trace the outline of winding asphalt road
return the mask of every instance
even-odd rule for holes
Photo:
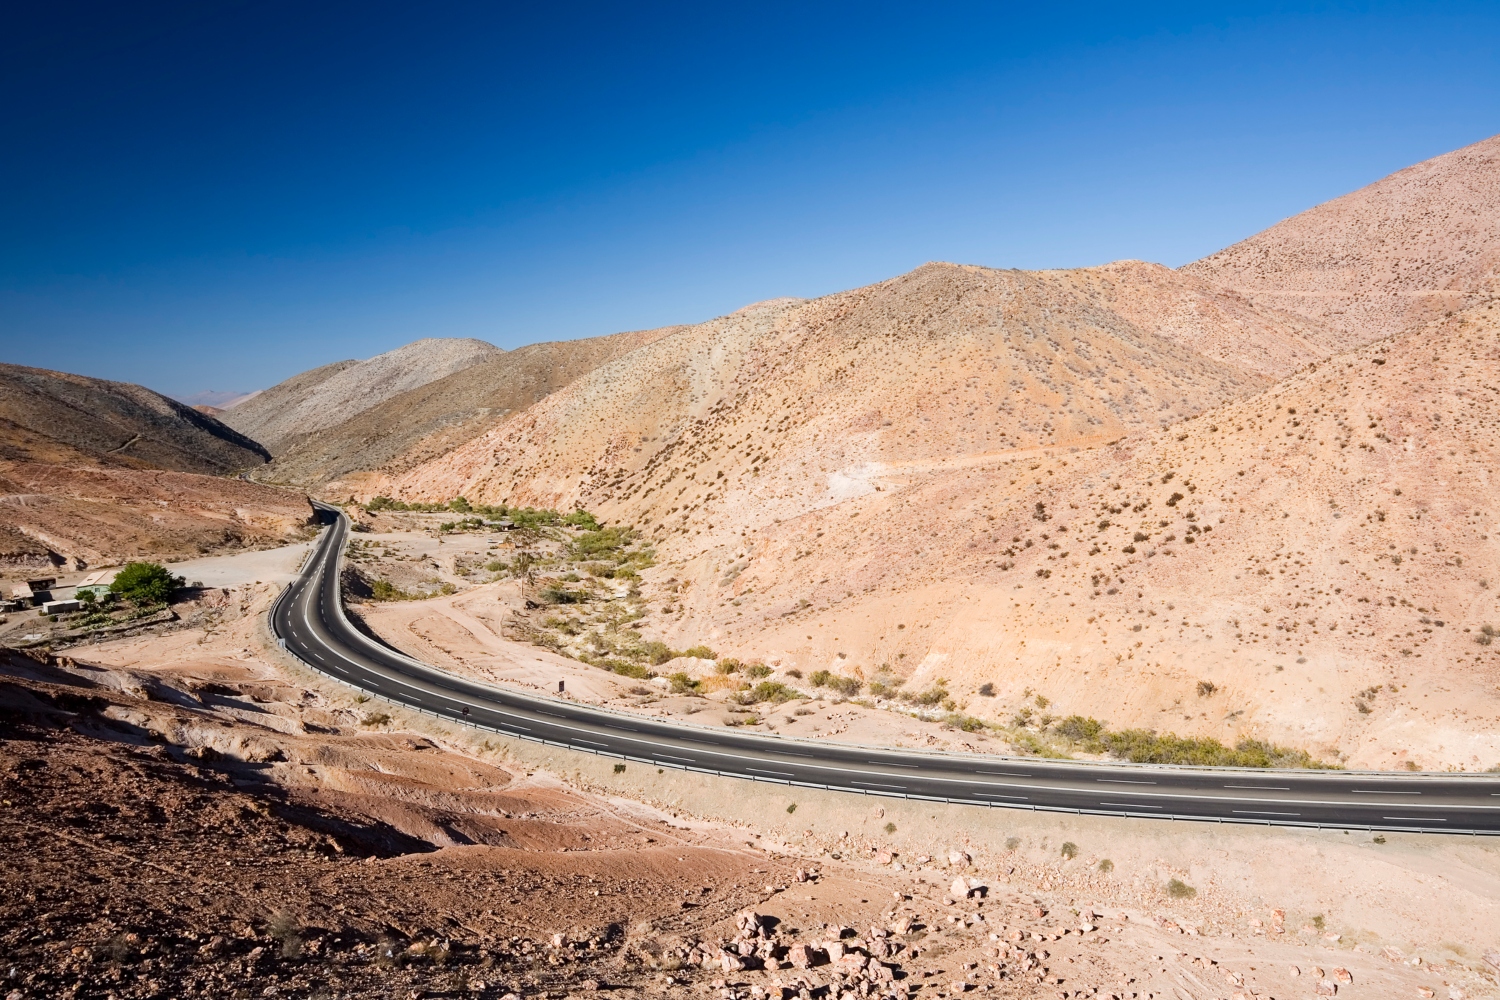
[[[633,761],[775,783],[877,795],[1032,810],[1210,822],[1395,831],[1500,834],[1500,775],[1204,768],[940,754],[842,744],[680,724],[581,705],[564,697],[530,694],[468,680],[420,663],[353,627],[341,605],[339,566],[350,522],[337,508],[320,508],[333,520],[311,553],[299,578],[285,589],[271,611],[271,629],[285,649],[313,669],[392,703],[505,735]]]

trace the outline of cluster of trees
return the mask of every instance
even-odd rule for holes
[[[101,596],[91,589],[80,590],[77,595],[79,601],[87,608],[96,608],[102,604],[110,604],[123,599],[138,608],[152,607],[168,603],[177,590],[185,584],[184,578],[172,575],[163,565],[149,562],[132,562],[123,567],[116,575],[107,592]]]

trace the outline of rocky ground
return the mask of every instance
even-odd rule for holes
[[[1494,995],[1497,862],[1487,843],[1460,838],[1366,838],[1040,817],[779,788],[643,768],[445,727],[363,698],[280,660],[262,630],[273,587],[249,587],[210,620],[59,653],[6,653],[0,666],[0,828],[10,849],[0,877],[0,991],[9,997],[300,996],[574,996],[588,993],[743,998],[1000,995],[1161,1000],[1168,997],[1481,997]]]

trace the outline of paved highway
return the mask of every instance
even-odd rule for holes
[[[271,628],[286,650],[315,670],[395,704],[506,735],[618,758],[774,783],[993,807],[1225,823],[1473,834],[1500,834],[1500,775],[1223,769],[940,754],[823,742],[688,725],[584,706],[564,697],[531,694],[468,680],[420,663],[352,627],[341,605],[339,567],[350,522],[337,508],[323,508],[334,522],[323,531],[299,578],[285,589],[271,611]]]

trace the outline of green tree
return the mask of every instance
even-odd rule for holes
[[[142,562],[131,562],[118,572],[110,586],[112,592],[140,606],[166,603],[177,588],[183,586],[185,578],[172,576],[161,564]]]

